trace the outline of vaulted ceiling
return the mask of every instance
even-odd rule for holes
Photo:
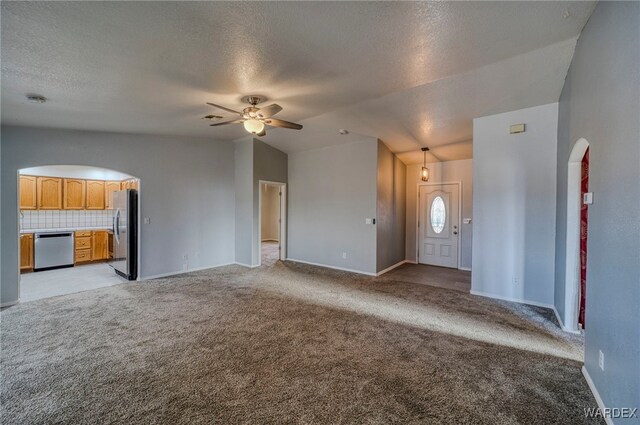
[[[241,125],[212,127],[200,117],[218,111],[204,104],[209,101],[241,110],[241,96],[260,93],[285,108],[277,117],[305,124],[304,130],[269,130],[263,140],[287,153],[347,142],[350,136],[337,136],[338,128],[381,139],[407,163],[421,162],[420,146],[431,146],[435,160],[471,158],[472,118],[557,101],[570,63],[577,37],[593,9],[593,2],[240,2],[1,2],[2,124],[158,134],[202,136],[229,141],[247,136]],[[28,103],[26,93],[42,94],[50,100],[44,104]]]

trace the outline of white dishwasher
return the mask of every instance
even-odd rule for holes
[[[56,268],[67,267],[72,267],[74,264],[74,241],[73,232],[48,232],[46,233],[36,233],[34,243],[34,271],[39,271]]]

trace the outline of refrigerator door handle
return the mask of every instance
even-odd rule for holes
[[[114,236],[116,240],[116,243],[120,244],[120,237],[119,239],[120,230],[119,232],[120,222],[120,209],[117,209],[114,218]]]

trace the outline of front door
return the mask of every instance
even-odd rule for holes
[[[439,184],[437,185],[421,185],[419,189],[419,219],[418,223],[419,245],[419,263],[454,268],[458,268],[459,218],[459,184]]]

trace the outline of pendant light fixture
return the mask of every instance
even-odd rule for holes
[[[421,180],[427,182],[429,179],[429,170],[426,166],[426,152],[430,150],[429,149],[428,147],[424,147],[421,149],[423,152],[423,166],[421,172]]]

